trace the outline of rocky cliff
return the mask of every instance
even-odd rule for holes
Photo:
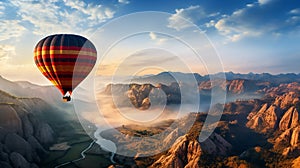
[[[147,109],[152,105],[150,104],[157,105],[161,105],[164,101],[168,104],[180,104],[181,102],[181,97],[179,85],[176,83],[171,83],[171,85],[169,85],[159,84],[155,86],[151,84],[128,84],[130,85],[122,84],[111,84],[107,85],[107,86],[103,93],[107,95],[111,95],[118,104],[118,107],[130,107],[132,104],[135,108],[142,109]]]
[[[292,83],[288,84],[282,84],[277,87],[273,87],[265,91],[266,95],[265,101],[266,103],[261,106],[260,110],[251,112],[247,117],[249,121],[247,122],[246,126],[260,133],[267,133],[268,137],[274,146],[273,149],[278,152],[285,156],[296,156],[300,155],[299,140],[300,123],[299,112],[299,104],[300,88],[298,83]]]
[[[157,161],[150,166],[151,167],[159,168],[166,167],[170,168],[174,167],[183,168],[183,167],[190,168],[194,168],[199,167],[198,162],[202,153],[202,148],[201,150],[200,143],[196,140],[188,140],[187,136],[182,136],[177,139],[173,145],[168,151],[166,155],[161,156]]]
[[[132,105],[136,108],[143,109],[148,109],[152,105],[162,105],[166,101],[167,105],[175,104],[188,103],[194,102],[195,97],[200,97],[201,107],[209,106],[211,99],[211,90],[216,89],[216,93],[221,92],[228,92],[227,101],[232,101],[238,99],[249,99],[255,97],[261,97],[261,95],[258,91],[269,87],[269,83],[265,83],[257,81],[253,81],[241,79],[234,79],[236,80],[225,81],[221,80],[211,81],[210,80],[200,81],[197,86],[190,85],[190,84],[183,81],[179,83],[175,82],[171,83],[167,85],[160,83],[155,85],[151,84],[139,84],[135,83],[129,84],[109,84],[103,92],[104,94],[108,95],[112,95],[115,101],[119,107],[125,106],[128,107]]]
[[[199,89],[202,90],[210,90],[213,88],[217,88],[225,91],[230,94],[234,94],[236,95],[249,93],[247,94],[253,94],[262,89],[267,88],[270,86],[270,83],[253,80],[241,79],[234,79],[232,80],[217,80],[213,81],[207,80],[204,81],[199,83]]]
[[[42,121],[40,117],[51,110],[50,106],[46,103],[40,99],[36,98],[31,99],[29,98],[19,98],[8,94],[0,90],[0,157],[1,167],[29,168],[36,167],[40,162],[42,158],[46,156],[48,147],[50,145],[54,142],[55,139],[53,130],[48,123]]]

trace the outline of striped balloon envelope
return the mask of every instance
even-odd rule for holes
[[[97,52],[95,46],[89,40],[84,37],[78,35],[68,34],[59,34],[46,37],[38,42],[34,50],[34,59],[35,63],[44,76],[49,80],[59,89],[63,96],[63,101],[70,101],[72,92],[87,76],[91,71],[96,63],[97,57]]]

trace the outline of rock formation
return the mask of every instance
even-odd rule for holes
[[[197,140],[188,140],[187,136],[183,136],[178,138],[170,150],[169,150],[167,154],[160,157],[156,162],[151,165],[151,167],[156,168],[168,167],[170,168],[174,167],[183,168],[183,167],[190,168],[194,168],[199,167],[198,162],[202,153],[201,149],[200,144]]]
[[[49,110],[48,105],[40,99],[34,98],[33,99],[27,98],[18,98],[14,96],[8,94],[2,91],[0,91],[0,160],[0,167],[36,168],[38,163],[40,163],[42,157],[44,157],[47,152],[46,150],[49,145],[54,142],[54,132],[50,126],[46,123],[40,120],[38,116],[42,115],[43,111]]]
[[[163,155],[156,161],[150,166],[153,167],[158,168],[169,167],[188,168],[192,168],[201,167],[201,165],[199,165],[199,161],[201,158],[201,156],[207,154],[215,156],[227,156],[230,151],[232,147],[226,140],[219,135],[215,133],[213,133],[207,140],[201,143],[200,143],[195,139],[190,139],[189,140],[188,135],[186,135],[179,137],[168,151],[167,154]]]

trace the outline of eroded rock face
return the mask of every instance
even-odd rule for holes
[[[298,102],[299,102],[298,94],[294,92],[288,92],[281,96],[276,97],[274,104],[275,105],[284,110],[288,108],[293,105],[294,105]]]
[[[288,129],[286,130],[280,134],[280,136],[276,138],[275,143],[276,146],[289,146],[291,140],[291,136],[293,132],[293,129]]]
[[[176,83],[172,83],[169,85],[159,84],[156,86],[151,85],[153,84],[132,84],[128,85],[124,84],[110,84],[108,85],[103,93],[107,95],[112,95],[114,99],[117,103],[119,107],[130,107],[132,106],[139,109],[144,110],[148,109],[152,104],[156,105],[175,104],[179,104],[181,103],[181,99],[180,86]]]
[[[178,136],[178,128],[177,128],[174,130],[167,136],[166,137],[163,141],[163,145],[164,143],[167,147],[168,146],[172,144],[176,141],[176,139]]]
[[[191,140],[193,141],[188,140],[187,136],[180,136],[176,141],[172,147],[168,152],[167,154],[160,157],[151,167],[167,167],[169,168],[176,167],[180,168],[185,167],[199,167],[198,162],[202,153],[201,151],[200,144],[195,140]]]
[[[11,164],[6,163],[8,162],[0,161],[1,168],[13,168],[9,165]]]
[[[199,143],[196,141],[190,141],[188,145],[187,161],[188,161],[186,166],[184,167],[187,168],[194,168],[199,166],[198,163],[198,162],[200,158],[201,152],[201,146],[199,149]]]
[[[38,167],[37,165],[40,161],[43,156],[47,153],[45,149],[42,145],[46,146],[45,147],[54,141],[54,133],[51,127],[45,122],[40,120],[37,116],[42,115],[41,113],[48,109],[49,105],[41,99],[35,98],[18,98],[4,92],[0,90],[0,112],[1,110],[0,119],[0,167],[21,167],[31,167]]]
[[[5,145],[10,151],[11,152],[16,152],[20,154],[25,157],[28,161],[32,161],[32,151],[31,147],[28,142],[23,139],[23,138],[18,135],[14,133],[9,133],[6,137],[4,146]]]
[[[300,142],[300,126],[299,126],[295,128],[294,128],[291,135],[290,145],[293,146],[298,146]]]
[[[21,134],[22,134],[22,122],[16,110],[12,107],[14,105],[8,104],[3,104],[5,105],[0,105],[0,111],[1,109],[0,118],[0,127],[1,127],[6,130],[10,132],[15,132]]]
[[[299,113],[295,106],[290,107],[287,111],[286,111],[281,119],[279,124],[279,128],[281,131],[285,131],[286,129],[293,128],[299,125]]]
[[[253,112],[249,114],[248,119],[249,120],[246,125],[248,127],[257,131],[264,133],[270,130],[273,130],[277,128],[278,124],[278,120],[281,114],[281,110],[277,107],[278,106],[272,105],[268,107],[268,104],[264,104],[261,109],[257,112]]]
[[[298,106],[299,104],[299,96],[297,92],[294,92],[298,87],[295,88],[295,84],[285,84],[275,88],[271,88],[268,92],[268,95],[272,97],[273,96],[272,100],[264,104],[258,112],[252,112],[247,116],[248,121],[246,124],[247,127],[254,130],[259,133],[271,133],[274,137],[269,137],[274,140],[274,149],[281,152],[284,156],[296,156],[300,154],[300,148],[298,147],[300,143],[299,138],[300,127],[299,122],[300,118]],[[285,91],[289,91],[285,93],[281,93]]]
[[[31,145],[32,149],[32,155],[34,162],[39,163],[41,161],[41,157],[45,156],[47,153],[47,152],[44,148],[38,141],[37,139],[36,141],[36,138],[32,136],[30,136],[27,141],[29,141],[27,142]]]
[[[35,127],[35,136],[39,142],[43,145],[47,146],[53,143],[54,141],[54,132],[50,126],[46,123],[40,123],[36,126]]]
[[[296,156],[300,155],[300,146],[299,148],[300,142],[300,126],[298,125],[297,127],[291,128],[288,129],[281,133],[279,137],[275,139],[275,144],[274,148],[276,149],[285,148],[282,150],[282,154],[285,155],[292,156]]]
[[[281,84],[277,87],[266,88],[265,87],[264,92],[271,97],[275,97],[275,98],[277,97],[285,94],[291,92],[299,93],[300,91],[300,84],[296,82],[292,82],[294,83],[282,84]]]
[[[35,117],[34,115],[30,114],[28,116],[30,122],[32,123],[34,131],[34,136],[43,146],[47,146],[54,142],[54,132],[52,128],[46,123],[42,122]]]
[[[0,127],[0,142],[3,142],[8,132],[6,131],[8,130],[3,129],[5,128]]]
[[[202,150],[209,154],[216,155],[223,155],[223,156],[227,155],[229,151],[230,151],[232,147],[230,143],[229,143],[222,137],[218,134],[216,133],[212,133],[210,137],[205,141],[201,143],[200,142]]]
[[[206,141],[202,142],[201,143],[196,140],[192,140],[188,139],[187,135],[182,136],[177,139],[174,144],[171,148],[166,155],[161,156],[151,167],[165,167],[194,168],[201,167],[201,165],[199,165],[199,159],[200,161],[202,155],[205,154],[215,155],[218,156],[222,155],[224,156],[228,154],[232,147],[226,140],[219,135],[215,133],[213,133]]]
[[[300,166],[300,156],[298,157],[297,158],[293,160],[292,168],[299,168]]]
[[[7,162],[8,163],[9,162],[9,158],[8,154],[2,151],[0,153],[0,161]]]
[[[143,108],[147,109],[150,105],[149,96],[149,94],[153,87],[153,85],[149,84],[137,85],[139,84],[131,84],[127,93],[128,97],[131,101],[133,105],[137,108]],[[148,102],[147,100],[148,98]],[[143,105],[145,106],[142,106]]]
[[[228,83],[228,91],[232,92],[233,93],[237,93],[239,94],[244,92],[245,90],[245,85],[244,87],[245,81],[243,80],[233,80],[229,82]]]
[[[34,131],[33,127],[30,121],[29,120],[27,115],[26,115],[22,117],[22,123],[24,136],[27,140],[28,137],[33,135]]]
[[[234,80],[229,80],[225,81],[221,80],[211,81],[204,81],[199,84],[199,89],[202,90],[211,90],[212,88],[216,88],[216,87],[220,89],[225,90],[229,93],[232,94],[238,94],[249,93],[249,92],[253,93],[263,88],[268,87],[269,84],[267,83],[262,83],[255,81],[243,79],[232,79]]]
[[[246,126],[259,132],[265,133],[265,132],[274,130],[278,128],[282,131],[286,130],[286,129],[295,127],[300,124],[299,123],[299,114],[298,110],[295,105],[299,102],[298,94],[294,92],[291,92],[284,94],[281,96],[276,97],[274,101],[270,102],[271,106],[268,106],[268,103],[265,103],[258,112],[252,112],[248,115],[247,119],[249,120],[246,125]]]
[[[10,160],[14,168],[30,168],[30,165],[22,155],[16,152],[12,152],[10,155]]]

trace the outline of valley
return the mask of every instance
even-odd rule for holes
[[[200,99],[204,105],[211,100],[210,92],[213,87],[228,94],[225,104],[214,104],[212,110],[222,110],[223,114],[214,131],[205,141],[199,140],[200,131],[207,117],[215,115],[204,110],[191,113],[178,119],[165,119],[151,125],[125,124],[115,129],[101,131],[100,136],[117,144],[117,152],[113,159],[116,163],[111,162],[111,153],[102,149],[85,131],[71,106],[47,100],[57,96],[60,101],[59,93],[52,91],[46,91],[52,87],[36,86],[22,82],[11,82],[4,79],[0,80],[1,85],[0,100],[0,163],[2,167],[44,167],[48,168],[57,166],[64,167],[141,167],[260,167],[295,167],[299,164],[300,146],[300,117],[299,113],[300,103],[300,85],[294,75],[290,78],[285,75],[282,83],[277,83],[279,76],[270,76],[265,80],[258,75],[254,75],[246,77],[240,74],[232,74],[226,82],[214,82],[214,86],[203,77],[197,76],[197,86]],[[159,104],[162,95],[155,90],[159,88],[167,97],[167,105],[180,105],[182,97],[179,88],[187,84],[183,83],[141,83],[137,81],[129,85],[123,84],[109,84],[101,94],[110,95],[113,91],[122,95],[118,99],[123,107],[131,105],[145,113],[153,104]],[[159,81],[160,77],[152,76],[152,81]],[[83,150],[85,158],[80,160]],[[25,87],[32,89],[29,93]],[[96,126],[90,129],[96,131]],[[160,149],[156,151],[152,149]]]

